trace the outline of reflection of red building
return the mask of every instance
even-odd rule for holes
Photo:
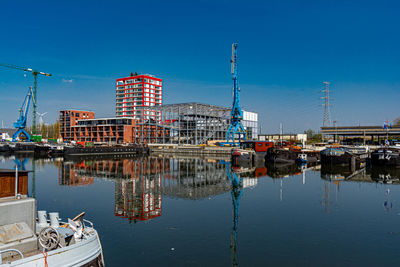
[[[77,165],[69,164],[62,164],[62,165],[59,169],[59,185],[77,186],[90,185],[94,183],[94,178],[89,176],[81,175],[78,173],[79,168]]]
[[[142,221],[161,216],[161,205],[162,201],[161,192],[161,182],[162,174],[169,171],[170,162],[164,158],[148,158],[136,159],[124,158],[126,159],[112,160],[113,159],[84,160],[68,164],[62,163],[59,172],[59,184],[73,186],[94,184],[94,177],[112,179],[115,183],[115,215],[127,218],[130,220],[138,220]]]
[[[255,177],[262,177],[267,176],[267,168],[265,167],[259,167],[261,168],[256,168],[255,171]]]
[[[133,220],[145,221],[156,217],[161,216],[161,205],[162,201],[161,192],[161,175],[156,179],[144,176],[137,179],[117,181],[115,187],[115,196],[116,200],[115,205],[115,215]]]
[[[137,220],[142,221],[152,219],[161,215],[161,206],[162,202],[161,189],[161,170],[169,170],[169,162],[156,158],[148,158],[141,161],[130,162],[134,165],[127,167],[133,171],[132,173],[134,177],[128,180],[115,180],[115,215],[135,221]]]

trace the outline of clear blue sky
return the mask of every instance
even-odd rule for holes
[[[97,117],[115,115],[115,79],[133,72],[154,74],[164,80],[164,104],[194,101],[227,106],[231,105],[232,98],[230,68],[231,42],[239,42],[239,80],[243,109],[259,112],[263,132],[277,133],[281,121],[286,132],[301,132],[309,128],[318,130],[322,123],[322,81],[330,81],[333,101],[331,116],[339,125],[382,124],[385,119],[392,120],[400,115],[400,1],[314,1],[310,0],[292,1],[65,1],[9,1],[3,0],[0,9],[0,62],[31,67],[54,74],[52,77],[40,77],[38,93],[39,112],[50,112],[44,118],[45,122],[54,122],[58,116],[58,110],[67,108],[88,109],[95,111]],[[32,80],[30,73],[25,79],[22,71],[0,68],[0,120],[7,126],[17,119],[17,111]]]

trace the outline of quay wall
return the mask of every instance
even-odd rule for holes
[[[186,155],[207,156],[230,158],[232,148],[228,147],[210,147],[204,146],[188,145],[166,144],[148,144],[149,152],[152,153],[162,153],[162,154],[166,153]]]

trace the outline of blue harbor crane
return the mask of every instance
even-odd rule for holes
[[[26,136],[27,141],[30,141],[30,137],[29,133],[25,130],[29,108],[29,107],[31,100],[35,106],[35,100],[33,96],[32,86],[31,88],[30,86],[28,92],[20,109],[19,110],[19,116],[18,120],[12,125],[18,130],[13,134],[12,138],[13,142],[15,142],[19,135],[22,134]]]
[[[237,59],[237,48],[238,44],[233,42],[232,47],[231,67],[231,71],[233,82],[233,103],[231,113],[231,123],[227,131],[227,143],[235,146],[235,137],[238,136],[240,144],[241,139],[246,140],[247,136],[246,132],[242,124],[243,114],[240,103],[240,94],[239,96],[240,89],[238,86],[238,82]]]
[[[34,78],[34,82],[32,92],[32,96],[35,101],[34,101],[33,105],[32,124],[32,133],[36,135],[36,117],[37,111],[36,113],[37,103],[37,76],[39,75],[48,76],[46,77],[53,76],[50,74],[35,70],[31,68],[16,66],[16,65],[0,63],[0,66],[24,71],[25,72],[31,72]]]

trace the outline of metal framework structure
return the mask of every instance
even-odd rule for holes
[[[216,140],[226,140],[226,130],[230,124],[229,115],[230,109],[222,107],[206,104],[192,102],[192,103],[171,104],[159,106],[143,107],[136,108],[138,116],[137,131],[141,132],[137,136],[136,143],[189,144],[197,145],[206,143],[209,139]],[[158,113],[156,121],[151,116]]]
[[[233,101],[231,113],[231,123],[227,131],[227,142],[230,143],[235,144],[235,138],[238,137],[240,143],[242,137],[245,141],[247,137],[246,132],[241,122],[243,118],[243,114],[240,103],[240,94],[239,96],[240,89],[238,86],[238,81],[237,58],[237,48],[238,44],[233,42],[232,47],[231,67],[231,71],[233,82]]]
[[[324,99],[324,104],[321,105],[324,106],[324,114],[323,127],[331,126],[330,125],[330,105],[331,107],[330,101],[330,97],[329,92],[330,94],[329,86],[330,82],[323,82],[323,83],[325,86],[324,90],[320,91],[322,92],[326,95],[323,95],[325,96],[320,98]]]

